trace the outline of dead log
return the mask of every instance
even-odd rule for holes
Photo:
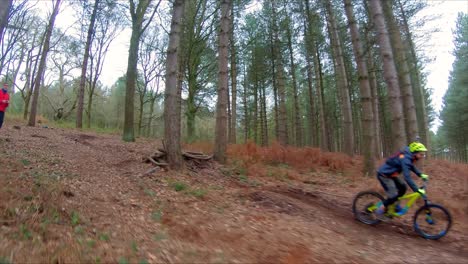
[[[181,154],[183,155],[183,156],[190,159],[203,160],[210,160],[213,156],[214,155],[207,156],[209,155],[196,155],[190,154],[187,152],[185,152]]]
[[[203,153],[199,152],[191,151],[182,151],[182,155],[186,161],[188,166],[194,170],[206,167],[208,161],[212,159],[214,155],[207,155]],[[157,148],[157,151],[150,156],[142,159],[147,163],[151,163],[159,167],[165,168],[170,165],[165,161],[165,159],[167,152],[164,147],[162,148]]]

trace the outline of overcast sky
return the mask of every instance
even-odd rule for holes
[[[440,29],[440,32],[432,33],[424,47],[424,53],[429,57],[435,59],[425,67],[425,71],[428,75],[427,80],[427,86],[435,90],[432,97],[433,105],[438,113],[441,110],[443,97],[448,87],[448,80],[454,58],[452,52],[454,48],[453,41],[453,33],[458,12],[468,13],[468,0],[456,0],[436,1],[432,0],[427,2],[431,6],[422,12],[421,16],[428,15],[441,16],[438,19],[425,23],[423,30],[431,31],[436,28]],[[435,131],[439,125],[438,119],[432,128]]]

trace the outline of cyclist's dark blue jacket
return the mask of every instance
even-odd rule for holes
[[[409,147],[405,147],[404,149],[388,158],[385,163],[378,169],[377,173],[389,177],[397,177],[401,173],[403,174],[406,181],[413,191],[417,191],[418,187],[411,178],[410,171],[413,171],[416,175],[420,176],[421,172],[415,167],[413,163],[415,158],[411,152],[410,153]]]

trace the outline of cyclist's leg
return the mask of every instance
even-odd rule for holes
[[[383,205],[386,209],[388,205],[389,205],[395,202],[398,198],[398,190],[396,186],[394,178],[387,177],[383,175],[379,174],[376,176],[383,187],[387,195],[387,199],[383,201]]]
[[[402,177],[399,177],[395,178],[395,184],[398,191],[397,200],[400,196],[401,197],[406,193],[407,187],[405,183],[401,178]],[[398,199],[396,202],[397,203],[395,207],[395,211],[398,212],[402,210],[402,209],[399,205]]]

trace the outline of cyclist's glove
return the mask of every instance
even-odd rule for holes
[[[427,181],[429,177],[429,175],[425,174],[421,174],[420,176],[423,181]]]
[[[419,190],[418,188],[418,192],[423,196],[425,196],[426,192],[424,189],[420,188]]]

